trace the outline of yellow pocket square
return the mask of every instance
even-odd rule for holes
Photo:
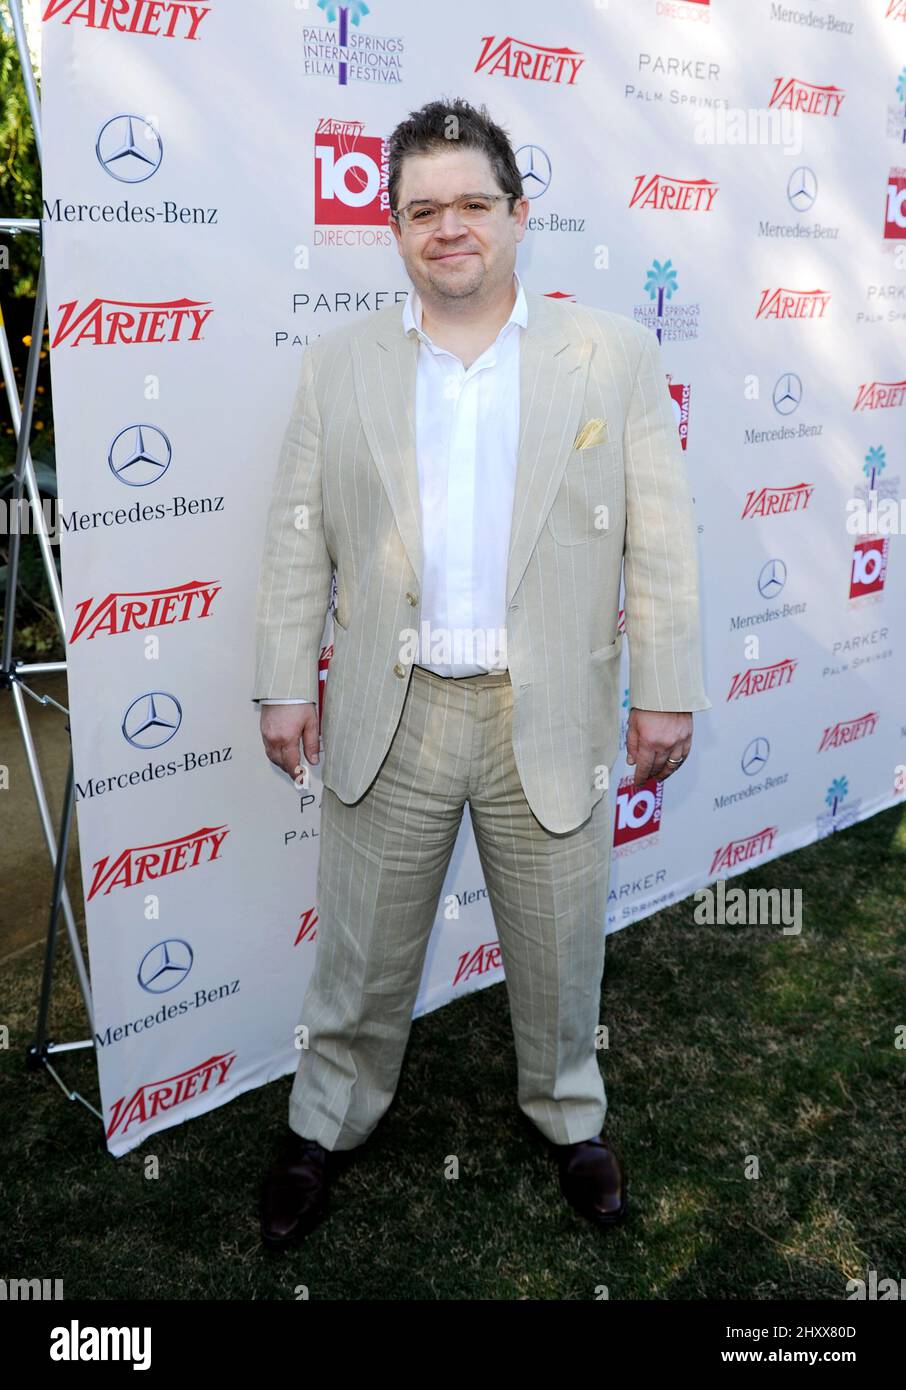
[[[579,450],[590,447],[606,440],[606,420],[595,418],[587,421],[582,427],[576,436],[573,448]]]

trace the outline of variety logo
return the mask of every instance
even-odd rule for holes
[[[779,287],[764,289],[755,315],[756,319],[822,319],[830,299],[830,293],[819,289],[802,291]]]
[[[508,77],[559,84],[574,85],[577,74],[585,59],[581,53],[566,47],[556,48],[528,43],[509,36],[499,40],[494,36],[483,36],[483,47],[473,72],[487,71],[489,75],[499,73]]]
[[[744,698],[767,690],[771,690],[790,683],[799,659],[787,658],[766,667],[756,667],[734,675],[731,679],[731,685],[726,701]]]
[[[906,0],[888,0],[888,4],[885,17],[906,23]]]
[[[887,569],[889,542],[889,537],[874,536],[861,539],[855,543],[852,559],[849,598],[856,599],[879,593],[884,587]]]
[[[165,1080],[146,1083],[138,1087],[131,1096],[118,1099],[111,1108],[109,1125],[106,1132],[108,1139],[118,1132],[124,1134],[135,1124],[144,1124],[154,1119],[159,1114],[177,1107],[194,1097],[223,1084],[237,1056],[234,1051],[210,1057],[204,1062]]]
[[[906,379],[898,382],[877,382],[865,383],[859,386],[853,410],[892,408],[899,407],[904,403],[906,387]]]
[[[460,956],[453,982],[454,986],[475,976],[481,976],[502,966],[499,940],[478,945],[473,951],[464,953]]]
[[[389,206],[388,179],[389,171],[386,143],[380,136],[365,136],[363,121],[321,118],[315,132],[315,223],[321,225],[386,225]]]
[[[199,341],[203,325],[213,312],[204,302],[185,299],[157,302],[132,302],[94,298],[80,310],[76,300],[60,304],[61,315],[51,347],[56,347],[70,338],[73,348],[84,342],[99,345]]]
[[[888,178],[884,225],[884,239],[895,239],[906,238],[906,169],[896,168],[891,170]]]
[[[70,645],[83,636],[91,641],[99,632],[112,635],[209,617],[213,599],[223,586],[218,582],[193,581],[159,591],[113,592],[99,599],[89,598],[76,604],[77,617],[69,641]]]
[[[316,908],[311,907],[301,912],[298,930],[293,945],[298,945],[302,940],[311,941],[315,940],[317,935],[316,926],[318,915]]]
[[[772,850],[779,827],[765,828],[745,838],[732,841],[716,850],[710,866],[709,876],[727,870],[733,869]]]
[[[660,830],[664,784],[653,777],[637,787],[632,775],[619,779],[615,802],[615,819],[613,845],[615,850],[636,845],[641,840],[656,834]]]
[[[661,210],[703,212],[711,212],[718,188],[718,183],[708,179],[695,180],[675,178],[660,174],[638,175],[628,206]]]
[[[794,77],[780,77],[775,79],[775,85],[767,108],[787,109],[813,115],[837,117],[845,95],[842,89],[832,85],[818,86]]]
[[[130,887],[161,878],[217,859],[222,844],[230,828],[224,825],[216,827],[204,827],[169,841],[124,849],[114,858],[105,855],[93,865],[94,875],[85,901],[90,901],[98,892],[105,896],[115,887]]]
[[[784,514],[793,511],[803,510],[807,507],[814,489],[814,485],[801,483],[796,485],[776,488],[766,487],[750,491],[747,495],[741,515],[741,519],[752,516],[763,516]]]
[[[825,729],[818,747],[818,752],[836,748],[873,734],[876,729],[879,716],[879,712],[870,712],[860,717],[846,721],[841,721]]]
[[[77,20],[89,28],[158,37],[197,40],[201,21],[211,12],[211,4],[193,3],[188,0],[49,0],[41,14],[44,22],[60,17],[60,23],[70,24]]]

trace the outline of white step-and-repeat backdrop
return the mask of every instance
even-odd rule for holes
[[[627,313],[659,335],[695,496],[702,561],[707,687],[714,709],[698,717],[694,757],[679,777],[634,792],[621,761],[613,776],[614,856],[607,929],[616,930],[701,887],[841,830],[902,798],[906,740],[901,499],[906,427],[906,0],[697,0],[459,1],[452,10],[401,0],[340,4],[291,0],[46,0],[43,15],[44,208],[70,700],[98,1062],[108,1145],[112,1154],[296,1068],[294,1030],[316,947],[319,774],[302,793],[265,759],[252,695],[255,591],[269,491],[304,343],[405,296],[408,283],[387,223],[385,138],[424,101],[455,94],[486,105],[515,145],[533,211],[517,265],[529,288]],[[417,1014],[502,979],[494,927],[466,812],[429,952]],[[321,695],[331,653],[329,619],[324,637]]]

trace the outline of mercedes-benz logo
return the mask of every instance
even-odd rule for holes
[[[515,151],[517,166],[522,177],[524,196],[531,200],[542,195],[550,185],[552,174],[550,159],[544,150],[537,145],[526,144]]]
[[[765,599],[773,598],[783,590],[787,577],[787,567],[781,559],[773,558],[765,562],[759,574],[758,581],[758,592]]]
[[[775,410],[782,415],[792,414],[800,405],[803,397],[803,388],[801,380],[796,373],[784,373],[777,381],[774,386],[772,399]]]
[[[181,724],[182,712],[180,703],[174,695],[160,691],[153,691],[136,698],[127,709],[121,727],[122,734],[131,746],[142,749],[152,749],[164,745],[174,737]]]
[[[127,486],[143,487],[157,482],[167,470],[172,458],[172,447],[168,438],[158,427],[144,423],[131,425],[121,430],[114,438],[108,449],[108,464],[117,480]]]
[[[188,942],[178,938],[171,938],[158,943],[147,951],[139,966],[137,978],[141,988],[147,992],[156,993],[168,992],[180,985],[192,968],[194,954]]]
[[[741,763],[742,770],[746,775],[753,776],[760,772],[767,762],[770,755],[770,743],[764,736],[758,736],[750,742],[742,754]]]
[[[105,172],[118,181],[129,183],[139,183],[151,177],[159,168],[163,153],[161,137],[155,127],[146,118],[133,114],[120,114],[107,121],[101,128],[96,141],[96,155]]]
[[[801,213],[809,210],[816,200],[818,188],[816,176],[812,170],[805,166],[799,166],[790,173],[787,186],[787,197],[791,205],[796,211]]]

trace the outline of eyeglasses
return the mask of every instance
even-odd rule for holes
[[[459,219],[467,225],[476,225],[486,221],[493,213],[497,202],[512,196],[507,194],[465,194],[450,202],[438,203],[425,200],[414,200],[393,215],[413,231],[420,234],[436,230],[441,223],[443,214],[448,207],[455,207]]]

